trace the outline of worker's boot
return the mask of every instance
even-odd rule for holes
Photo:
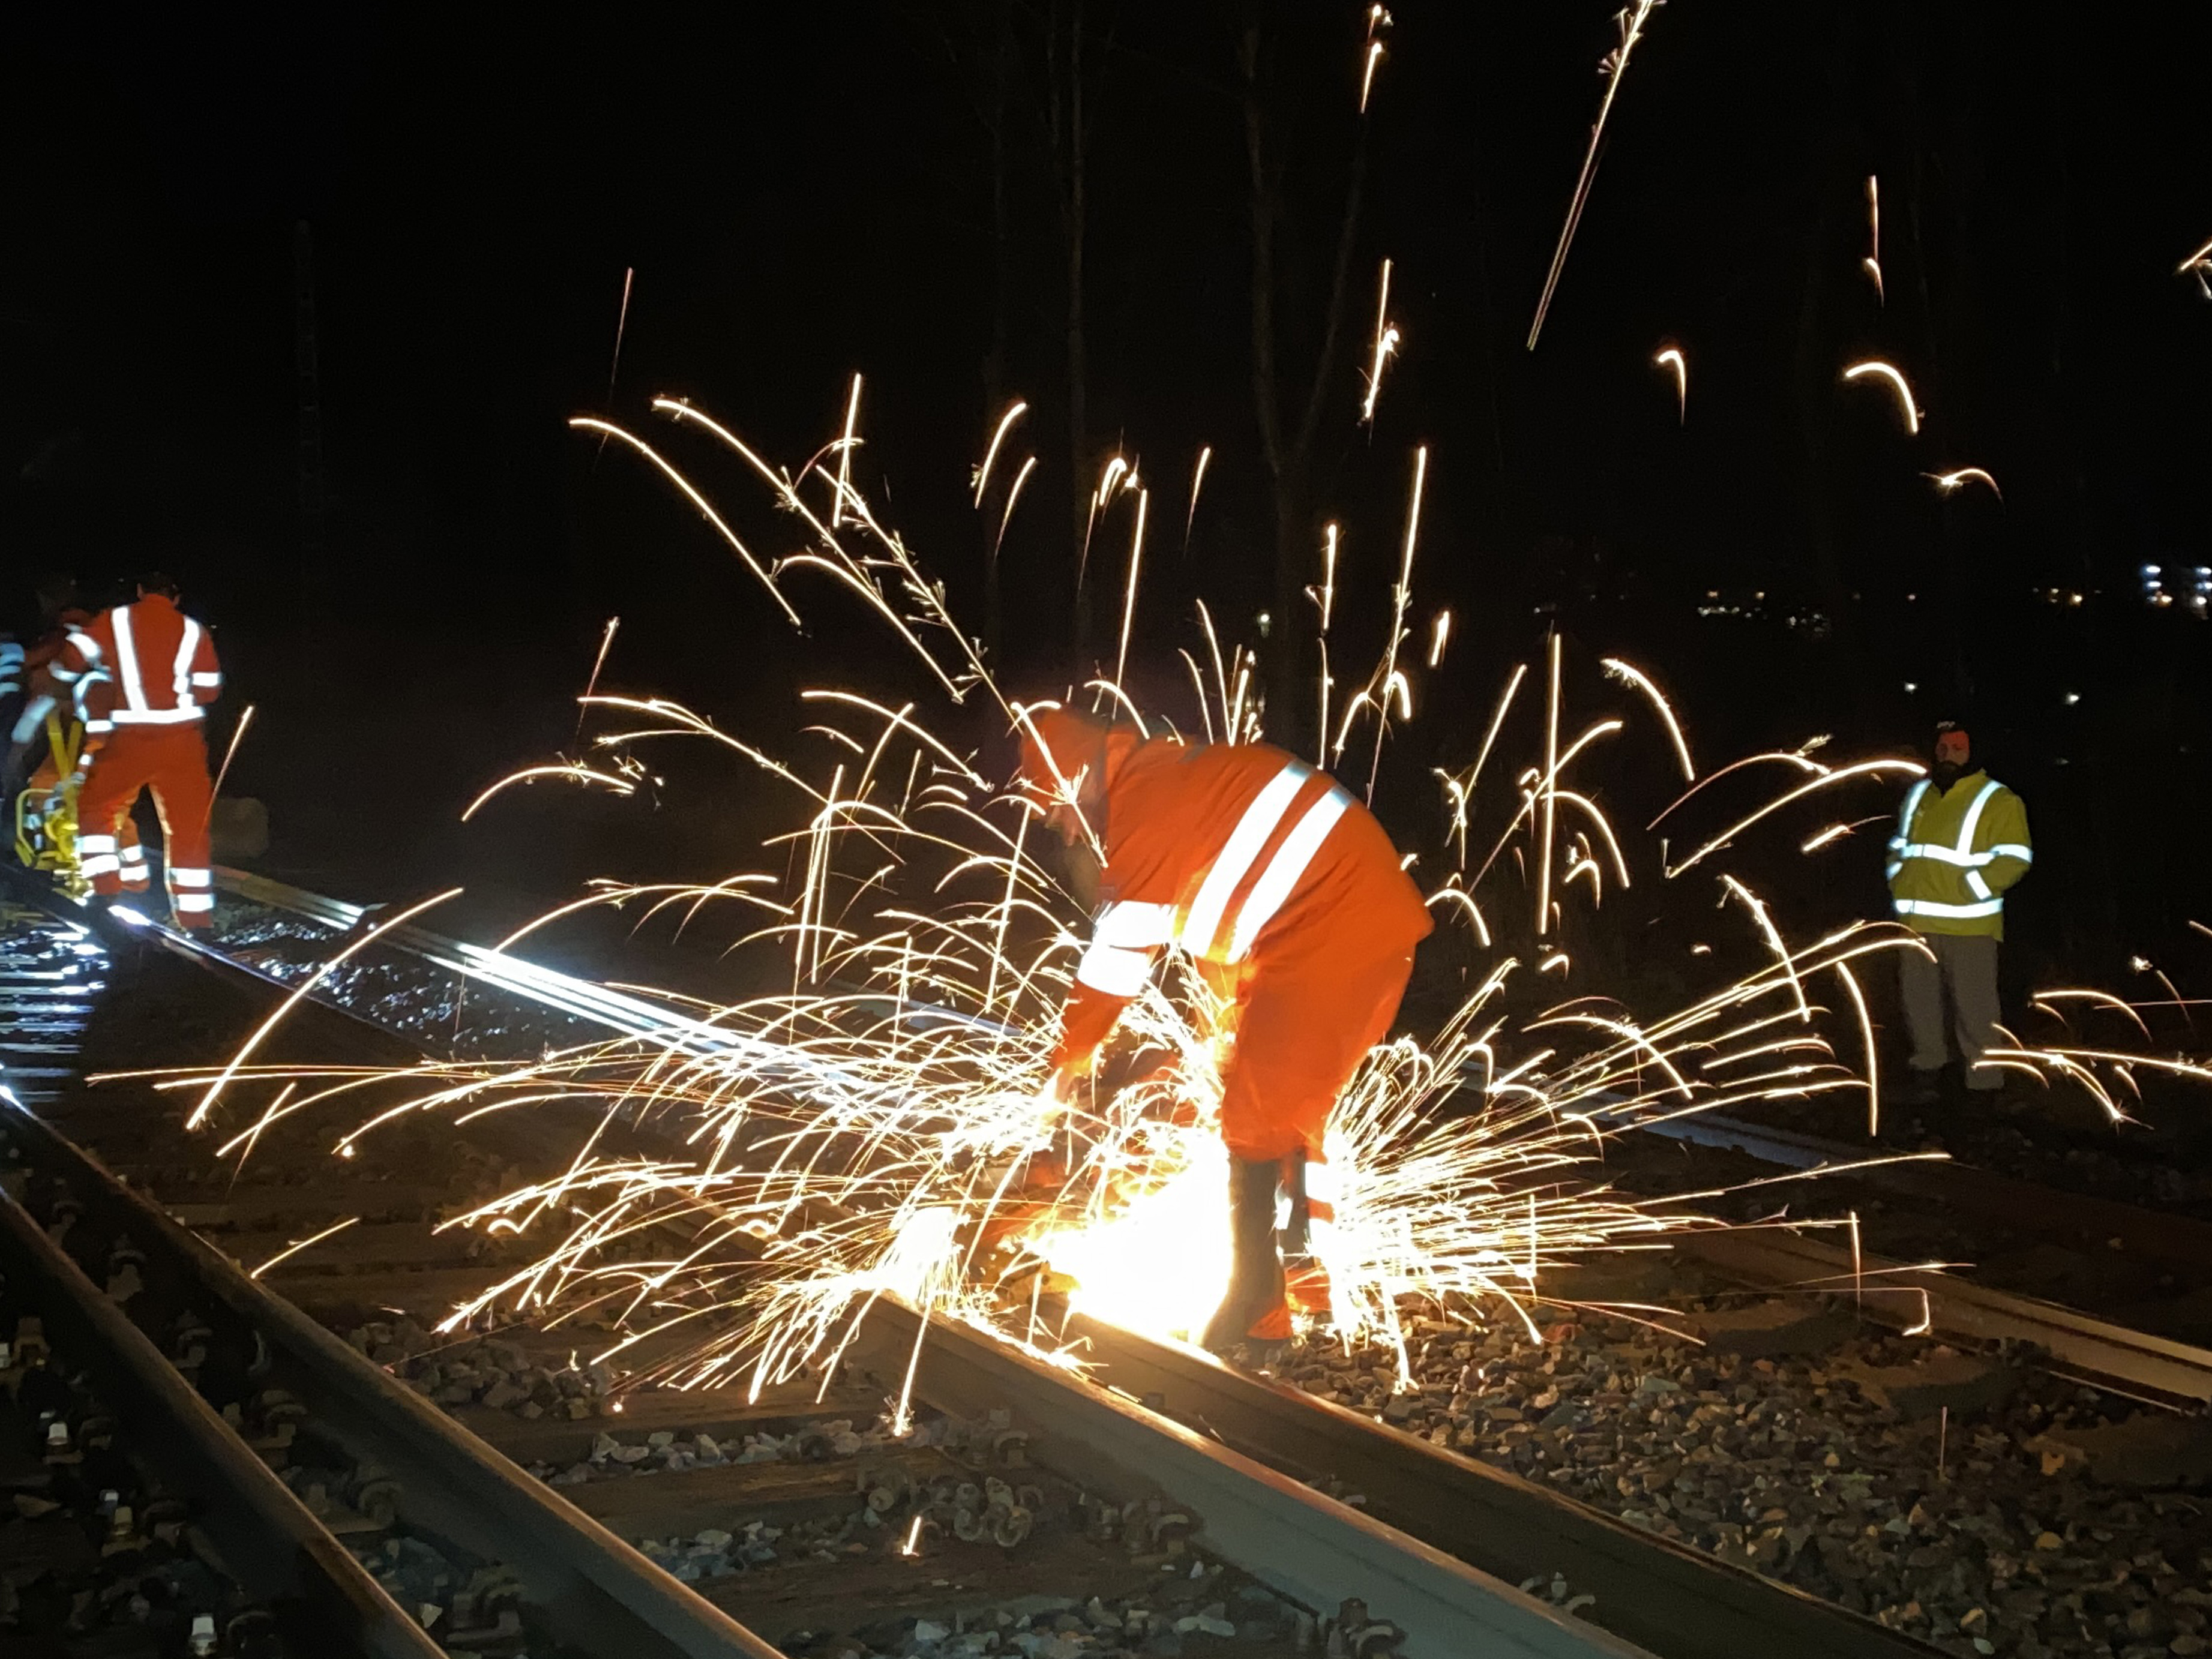
[[[1309,1159],[1302,1151],[1285,1159],[1283,1168],[1288,1218],[1280,1236],[1279,1247],[1284,1266],[1286,1301],[1291,1311],[1310,1324],[1326,1325],[1332,1321],[1332,1299],[1329,1277],[1314,1247],[1315,1218],[1313,1203],[1308,1187]]]
[[[1220,1354],[1244,1343],[1272,1344],[1287,1341],[1291,1332],[1285,1291],[1285,1273],[1276,1239],[1276,1206],[1281,1166],[1279,1161],[1232,1159],[1229,1188],[1233,1267],[1227,1292],[1200,1336],[1201,1346]]]

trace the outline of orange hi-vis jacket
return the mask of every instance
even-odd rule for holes
[[[108,684],[87,699],[87,732],[95,744],[111,730],[129,726],[196,725],[221,690],[222,677],[211,635],[200,623],[182,614],[166,595],[154,594],[108,611],[70,632],[52,668],[56,678],[67,684],[94,671],[105,671]]]
[[[1143,740],[1054,710],[1037,710],[1025,773],[1036,782],[1097,769],[1103,787],[1104,903],[1066,1001],[1055,1064],[1085,1065],[1146,981],[1159,950],[1172,945],[1199,958],[1245,1003],[1272,982],[1304,1005],[1319,1047],[1360,1051],[1378,1038],[1372,1005],[1389,992],[1381,1024],[1388,1025],[1412,951],[1433,924],[1381,823],[1330,778],[1272,745],[1198,745],[1171,739]],[[1247,1056],[1279,1074],[1299,1068],[1298,1053]],[[1355,1008],[1346,994],[1372,979],[1380,988]],[[1322,1117],[1344,1078],[1325,1083]]]

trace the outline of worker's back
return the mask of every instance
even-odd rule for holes
[[[1317,951],[1383,956],[1408,951],[1431,929],[1427,911],[1381,823],[1326,775],[1268,744],[1191,744],[1158,738],[1139,744],[1109,773],[1105,830],[1107,896],[1117,902],[1174,906],[1176,942],[1196,956],[1223,963],[1258,957],[1280,962]]]

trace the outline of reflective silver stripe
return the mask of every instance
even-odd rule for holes
[[[144,866],[148,862],[143,843],[133,843],[119,848],[119,855],[123,862],[127,866]],[[205,884],[211,886],[211,878]]]
[[[1967,809],[1954,845],[1954,850],[1962,854],[1971,854],[1979,819],[1989,800],[2003,787],[1996,780],[1987,780]]]
[[[169,885],[179,888],[212,888],[212,870],[208,868],[182,867],[172,867],[167,872]]]
[[[191,668],[192,660],[204,630],[196,620],[188,617],[184,620],[179,647],[173,665],[173,681],[176,701],[180,706],[191,702],[191,688],[197,680]]]
[[[97,641],[93,635],[82,630],[70,629],[64,635],[68,643],[76,647],[88,665],[98,664],[101,659],[103,654]]]
[[[96,854],[80,858],[80,871],[85,877],[95,877],[119,872],[120,863],[112,854]]]
[[[1087,948],[1075,973],[1078,982],[1109,995],[1126,998],[1137,995],[1146,984],[1152,964],[1151,954],[1142,950],[1129,949],[1095,940]]]
[[[71,670],[64,667],[57,662],[49,665],[49,672],[58,683],[64,684],[72,684],[79,678],[81,671]]]
[[[117,848],[118,838],[111,835],[83,834],[78,837],[78,846],[81,854],[113,854]]]
[[[1978,917],[1999,914],[2004,906],[2002,897],[1993,897],[1984,902],[1972,904],[1955,905],[1925,900],[1898,899],[1893,901],[1896,913],[1901,915],[1916,915],[1963,918]]]
[[[2013,858],[2027,864],[2033,864],[2033,849],[2026,845],[2013,843],[1996,844],[1989,850],[1987,855],[1991,860],[1998,858]]]
[[[112,720],[103,720],[95,718],[88,720],[85,723],[87,732],[95,734],[105,734],[112,731],[114,723]]]
[[[57,705],[56,699],[49,695],[42,694],[27,701],[9,737],[13,743],[27,743],[36,732],[46,716]]]
[[[1912,822],[1919,805],[1930,786],[1929,780],[1923,779],[1915,784],[1909,792],[1901,807],[1899,823],[1899,842],[1909,840],[1911,833]]]
[[[1289,896],[1317,851],[1344,812],[1352,805],[1351,798],[1341,787],[1333,787],[1304,813],[1277,852],[1237,915],[1228,959],[1232,962],[1243,960],[1259,934]]]
[[[202,720],[202,708],[194,704],[179,708],[118,708],[112,711],[112,721],[118,725],[162,725],[187,723]]]
[[[1965,852],[1936,843],[1913,843],[1901,849],[1905,858],[1920,857],[1963,868],[1982,867],[1993,861],[1996,854],[1994,851],[1981,853]]]
[[[1200,886],[1182,931],[1181,943],[1192,955],[1203,957],[1210,949],[1229,902],[1311,772],[1295,761],[1285,766],[1247,807]]]
[[[1964,877],[1967,885],[1978,900],[1987,900],[1992,897],[1992,893],[1986,882],[1978,870],[1968,870]]]
[[[1093,939],[1098,942],[1125,948],[1154,947],[1166,945],[1175,939],[1175,906],[1165,904],[1120,902],[1109,905],[1102,911],[1094,927]]]
[[[110,613],[112,618],[112,625],[118,649],[117,665],[121,677],[121,685],[128,711],[145,711],[148,708],[137,659],[129,606],[118,606]]]
[[[182,892],[173,894],[172,902],[174,910],[180,914],[212,912],[215,905],[215,897],[212,892]]]
[[[195,687],[207,688],[220,687],[222,677],[220,672],[198,671],[190,675],[190,684]]]

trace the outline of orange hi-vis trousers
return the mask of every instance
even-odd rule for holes
[[[121,827],[141,790],[151,791],[163,830],[165,874],[175,921],[184,929],[204,928],[211,925],[214,899],[209,827],[211,793],[204,740],[198,723],[118,726],[94,756],[78,799],[80,866],[98,894],[112,897],[125,891],[125,869],[119,841]]]

